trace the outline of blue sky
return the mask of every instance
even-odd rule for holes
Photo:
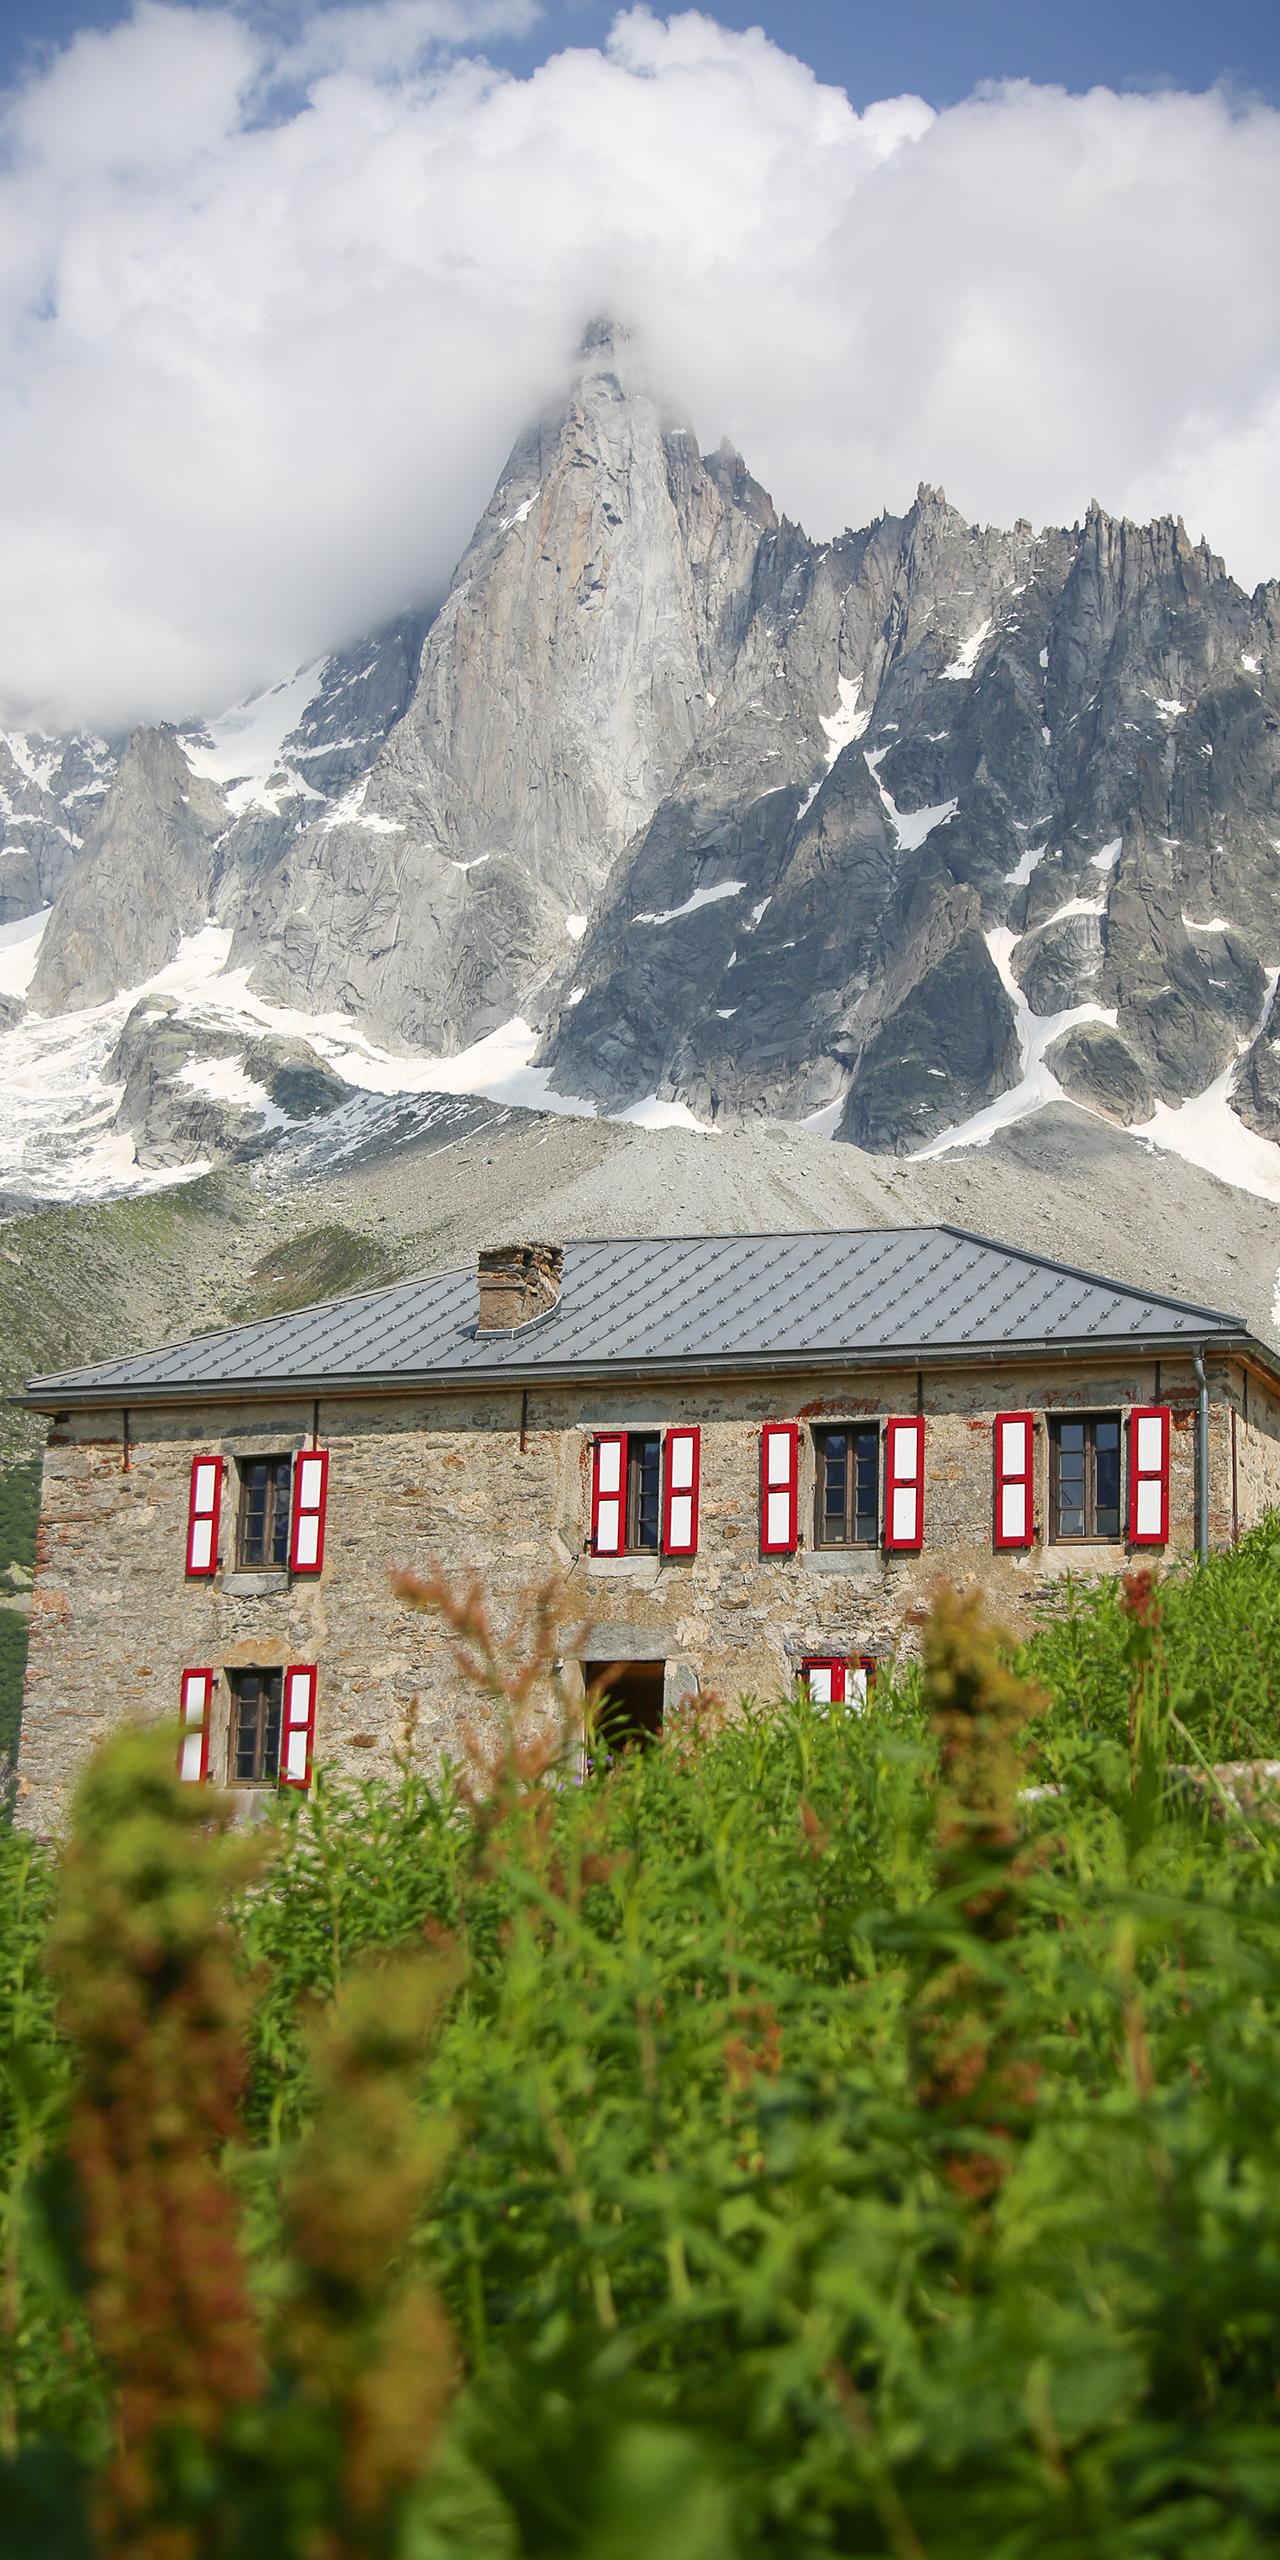
[[[982,81],[1019,77],[1080,90],[1099,83],[1127,89],[1204,88],[1220,80],[1280,102],[1280,0],[964,0],[774,0],[708,0],[707,13],[735,30],[758,24],[827,79],[844,87],[856,104],[910,90],[941,106],[962,98]],[[83,26],[112,26],[128,13],[118,0],[0,0],[0,77],[9,78],[37,49]],[[616,13],[612,0],[548,0],[537,35],[525,43],[494,46],[494,56],[524,71],[563,45],[599,43]],[[244,14],[280,18],[279,6]]]

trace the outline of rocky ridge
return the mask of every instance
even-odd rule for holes
[[[1268,1019],[1280,952],[1280,588],[1245,595],[1179,523],[1133,527],[1094,508],[1071,530],[974,528],[929,487],[905,513],[821,546],[784,518],[729,448],[708,455],[646,382],[635,349],[607,328],[593,333],[562,406],[521,438],[438,612],[404,618],[204,728],[139,732],[118,760],[99,742],[43,742],[38,772],[16,765],[36,852],[14,873],[0,921],[53,904],[28,991],[31,1022],[142,989],[205,933],[218,944],[198,1038],[181,994],[103,1047],[123,1127],[156,1164],[215,1159],[349,1104],[341,1058],[312,1037],[314,1018],[342,1016],[391,1060],[449,1059],[500,1032],[543,1068],[543,1094],[616,1113],[659,1104],[723,1128],[755,1119],[797,1120],[879,1153],[919,1154],[1063,1101],[1175,1145],[1189,1111],[1227,1152],[1280,1138],[1280,1066]],[[202,1100],[183,1072],[209,1062],[219,972],[257,1003],[256,1054],[240,1026]],[[305,1112],[288,1107],[274,1078],[314,1071]],[[77,791],[90,822],[66,823]]]

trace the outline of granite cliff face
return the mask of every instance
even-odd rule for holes
[[[116,752],[106,740],[88,734],[55,739],[39,733],[0,733],[0,927],[50,907],[76,867],[87,834],[108,791],[116,762]]]
[[[599,898],[613,863],[666,798],[700,738],[714,694],[737,655],[760,534],[775,521],[768,502],[732,456],[701,457],[684,431],[669,429],[648,392],[624,388],[607,345],[590,355],[563,413],[521,440],[428,634],[413,694],[358,791],[292,840],[278,865],[247,881],[233,948],[264,992],[299,1006],[352,1010],[383,1041],[450,1053],[523,1011],[542,1011],[574,934]]]
[[[1128,1128],[1215,1096],[1240,1128],[1280,1140],[1280,1066],[1268,1019],[1280,952],[1280,588],[1245,595],[1178,523],[1122,524],[1095,507],[1070,531],[975,529],[927,487],[906,513],[820,546],[783,519],[731,450],[705,455],[643,380],[632,349],[608,330],[595,332],[562,408],[522,437],[435,616],[411,615],[203,729],[139,732],[117,764],[99,742],[45,742],[43,765],[0,785],[31,799],[22,864],[5,873],[0,922],[53,902],[28,1000],[47,1015],[137,989],[213,926],[220,961],[265,1009],[348,1017],[387,1052],[447,1058],[522,1017],[554,1090],[617,1112],[658,1097],[721,1124],[760,1115],[803,1120],[876,1151],[905,1153],[1066,1097]],[[153,1024],[117,1065],[135,1132],[167,1083]],[[165,1159],[211,1125],[187,1108],[163,1115]],[[163,1058],[181,1057],[182,1004],[163,1020]],[[265,1080],[307,1064],[292,1053],[257,1061]],[[74,792],[96,816],[76,830],[65,819]]]

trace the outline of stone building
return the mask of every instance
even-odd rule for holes
[[[482,1578],[498,1614],[557,1569],[585,1633],[563,1665],[571,1698],[602,1680],[624,1731],[651,1734],[696,1690],[773,1698],[804,1678],[816,1696],[857,1699],[939,1576],[983,1584],[1006,1621],[1021,1623],[1062,1579],[1226,1546],[1280,1497],[1280,1369],[1236,1319],[942,1227],[853,1233],[525,1245],[483,1254],[476,1269],[415,1280],[29,1384],[23,1401],[51,1416],[20,1760],[21,1821],[55,1831],[82,1756],[121,1717],[181,1718],[184,1773],[241,1786],[308,1785],[314,1765],[386,1771],[414,1710],[418,1745],[437,1756],[456,1749],[467,1705],[436,1623],[407,1610],[390,1588],[395,1567]]]

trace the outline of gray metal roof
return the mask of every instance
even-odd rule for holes
[[[511,1334],[477,1335],[478,1288],[475,1268],[413,1279],[111,1362],[32,1380],[22,1401],[47,1409],[82,1403],[186,1402],[216,1395],[460,1383],[469,1378],[514,1380],[799,1367],[812,1362],[852,1366],[886,1358],[954,1361],[1001,1352],[1160,1350],[1203,1341],[1248,1339],[1238,1318],[1084,1272],[949,1226],[848,1232],[580,1242],[566,1246],[562,1296],[555,1310]]]

